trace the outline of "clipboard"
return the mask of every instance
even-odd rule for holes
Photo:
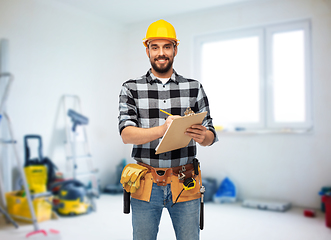
[[[208,112],[203,112],[201,113],[200,113],[188,116],[184,116],[179,118],[175,118],[171,123],[164,135],[162,139],[156,148],[156,153],[154,154],[158,154],[178,149],[185,147],[188,145],[192,138],[185,134],[186,129],[195,124],[201,124],[207,113]]]

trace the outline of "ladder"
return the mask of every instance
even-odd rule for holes
[[[12,126],[11,121],[8,115],[4,110],[7,99],[9,92],[9,88],[13,80],[13,76],[9,73],[0,73],[0,81],[5,77],[9,79],[6,83],[5,91],[1,100],[0,107],[0,116],[6,120],[8,133],[9,133],[9,139],[1,139],[0,144],[9,144],[13,146],[14,154],[14,158],[16,158],[17,165],[20,175],[22,179],[23,186],[26,196],[33,226],[34,226],[34,230],[26,235],[26,237],[37,234],[43,234],[44,237],[47,237],[47,232],[44,230],[39,228],[38,222],[36,216],[34,209],[33,202],[32,204],[33,199],[40,197],[46,197],[51,195],[51,193],[47,192],[39,194],[32,195],[30,192],[25,174],[21,160],[19,156],[19,152],[17,146],[17,141],[15,140]],[[15,221],[12,220],[7,212],[3,209],[0,210],[5,216],[8,222],[9,221],[17,228],[18,226]],[[55,233],[57,234],[60,233],[56,230],[51,229],[51,233]],[[6,201],[2,199],[5,205]],[[2,198],[4,198],[3,193]],[[1,183],[1,178],[0,181]]]
[[[6,104],[9,93],[9,90],[14,78],[12,74],[4,70],[4,66],[6,62],[7,53],[8,47],[8,41],[0,38],[0,48],[1,52],[0,59],[1,65],[0,74],[0,85],[4,90],[2,94],[0,105],[0,124],[2,119],[6,121],[6,128],[3,128],[9,136],[6,135],[6,139],[0,138],[0,144],[2,145],[7,144],[13,146],[14,157],[16,160],[17,167],[23,184],[24,191],[26,195],[28,205],[34,230],[26,235],[26,237],[37,234],[43,234],[44,237],[47,237],[47,232],[39,227],[35,212],[34,207],[32,202],[34,198],[42,197],[52,195],[48,192],[39,194],[32,195],[30,192],[22,162],[20,158],[16,140],[15,140],[12,126],[11,121],[5,109]],[[0,174],[0,192],[2,201],[5,206],[5,209],[7,209],[5,196],[4,195],[4,190],[2,182],[2,177]],[[17,229],[18,227],[15,221],[12,220],[9,215],[8,212],[1,208],[0,207],[0,212],[5,215],[7,222],[10,221]],[[59,234],[58,230],[51,229],[51,233]]]
[[[94,168],[92,155],[90,149],[87,133],[86,126],[88,123],[88,118],[82,115],[82,111],[81,102],[79,96],[75,95],[66,94],[62,96],[63,108],[64,106],[65,126],[66,138],[65,143],[67,166],[67,172],[70,173],[71,172],[73,179],[77,179],[81,180],[86,179],[89,181],[87,185],[90,185],[92,191],[95,196],[99,196],[99,186],[97,174],[98,174],[98,169]],[[78,119],[74,119],[77,117]]]
[[[9,74],[0,74],[0,80],[2,80],[6,78],[8,78],[8,80],[1,81],[1,83],[4,83],[4,90],[2,98],[0,104],[0,123],[1,125],[2,117],[6,119],[8,123],[10,123],[9,118],[4,109],[6,101],[8,96],[10,85],[12,81],[12,76]],[[3,209],[0,205],[0,213],[1,213],[5,216],[7,223],[11,222],[17,229],[19,227],[18,226],[16,222],[12,219],[5,209],[6,209],[5,189],[4,186],[3,182],[2,171],[0,171],[0,191],[2,204],[4,208]],[[17,142],[13,140],[5,140],[1,138],[0,142],[2,143],[0,144],[14,144]],[[5,160],[1,161],[4,162],[4,161]]]

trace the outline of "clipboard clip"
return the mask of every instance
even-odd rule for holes
[[[194,111],[189,107],[185,110],[184,115],[186,116],[195,115]]]

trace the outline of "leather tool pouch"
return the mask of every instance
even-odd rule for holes
[[[199,169],[199,174],[197,177],[193,172],[193,177],[191,173],[191,176],[195,179],[196,183],[195,188],[188,190],[184,190],[181,194],[177,201],[178,202],[183,202],[197,199],[201,197],[200,191],[201,181],[201,172]],[[173,203],[174,203],[177,197],[182,190],[183,188],[183,181],[179,181],[178,176],[173,175],[171,178],[172,178],[171,184],[172,198]]]
[[[152,191],[153,179],[151,172],[147,172],[144,178],[141,178],[140,187],[136,192],[131,194],[131,197],[136,199],[149,202],[150,201],[151,191]]]
[[[146,174],[145,177],[141,179],[140,187],[135,193],[131,194],[131,197],[140,200],[149,202],[151,194],[153,183],[155,183],[160,186],[166,186],[167,184],[171,184],[172,197],[173,203],[183,188],[183,184],[184,180],[179,180],[178,175],[179,174],[178,170],[179,168],[153,168],[148,166],[149,170]],[[188,190],[184,190],[179,198],[176,202],[183,202],[192,200],[200,198],[201,175],[201,171],[199,169],[199,176],[194,175],[194,171],[192,166],[192,168],[183,173],[188,177],[193,177],[196,181],[195,188]],[[160,171],[164,173],[161,177],[158,173]],[[139,164],[147,167],[145,164]]]

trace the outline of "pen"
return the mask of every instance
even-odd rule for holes
[[[173,115],[161,109],[160,110],[160,111],[170,116],[171,116]]]

